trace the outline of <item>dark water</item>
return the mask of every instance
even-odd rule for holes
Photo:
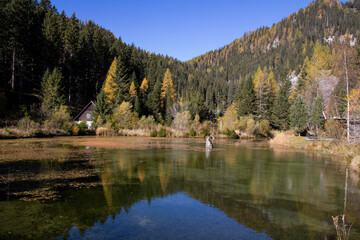
[[[78,156],[78,162],[100,162],[92,165],[97,175],[88,181],[99,184],[89,187],[78,187],[74,184],[55,188],[58,198],[41,202],[24,202],[15,197],[6,197],[8,193],[16,189],[16,182],[9,184],[0,184],[2,195],[0,203],[0,238],[5,239],[243,239],[337,239],[332,217],[344,213],[346,170],[327,156],[279,149],[272,149],[265,145],[250,144],[238,145],[216,144],[216,150],[207,154],[203,151],[164,149],[130,150],[108,150],[91,148],[87,150],[87,154]],[[352,225],[349,239],[360,239],[360,196],[359,175],[349,172],[347,183],[346,205],[345,210],[347,224]],[[63,168],[64,161],[50,164],[46,161],[25,162],[40,172]],[[204,144],[187,142],[189,146],[199,145],[200,150]],[[72,158],[72,164],[77,161]],[[1,177],[6,175],[4,170]]]

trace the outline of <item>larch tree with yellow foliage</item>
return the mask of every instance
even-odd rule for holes
[[[138,96],[140,111],[143,114],[147,114],[147,109],[146,105],[148,93],[148,87],[149,89],[148,83],[146,78],[144,78],[139,89],[139,92]]]
[[[270,103],[271,89],[270,85],[268,81],[265,77],[264,73],[259,66],[259,67],[254,77],[254,89],[256,96],[257,114],[259,118],[265,119],[269,119],[270,115]]]
[[[105,82],[104,86],[105,100],[108,105],[112,108],[114,104],[116,95],[116,91],[118,90],[118,87],[115,80],[116,68],[117,62],[117,58],[115,57],[108,71]]]
[[[167,68],[167,69],[164,76],[163,83],[162,83],[160,96],[161,100],[161,105],[166,114],[165,115],[166,121],[169,125],[170,124],[172,120],[172,115],[171,117],[170,109],[176,98],[176,94],[172,79],[172,76],[169,68]]]

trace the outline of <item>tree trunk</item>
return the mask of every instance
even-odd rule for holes
[[[12,74],[11,85],[11,89],[14,90],[15,80],[15,59],[16,55],[15,46],[13,49],[12,64]]]
[[[347,59],[346,50],[344,50],[344,62],[346,78],[346,83],[347,101],[347,142],[350,143],[350,107],[349,90],[349,79],[348,74]]]

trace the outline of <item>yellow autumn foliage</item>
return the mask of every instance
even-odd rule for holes
[[[107,76],[105,82],[104,88],[105,96],[105,101],[110,104],[111,102],[112,104],[115,99],[115,97],[117,89],[117,85],[115,81],[115,74],[116,70],[117,58],[115,57],[108,71]]]

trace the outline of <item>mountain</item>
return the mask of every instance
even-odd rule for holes
[[[227,99],[216,99],[216,103],[226,102],[226,106],[218,106],[223,108],[229,105],[233,101],[235,92],[231,91],[238,80],[245,79],[246,75],[253,76],[259,67],[262,69],[272,70],[278,82],[293,72],[299,74],[307,55],[311,59],[313,52],[314,45],[318,41],[323,45],[329,46],[331,52],[335,41],[339,41],[347,32],[352,38],[352,44],[354,44],[360,33],[360,0],[354,0],[341,5],[338,1],[330,0],[319,0],[311,3],[304,9],[292,14],[278,23],[274,24],[271,28],[267,27],[263,27],[245,34],[240,38],[218,50],[211,51],[203,55],[197,57],[187,62],[190,65],[194,72],[199,74],[200,87],[199,86],[200,93],[206,90],[201,88],[204,85],[208,88],[218,88],[225,85],[230,87],[222,87],[221,92],[228,93]],[[210,106],[213,102],[207,100],[207,105]],[[205,99],[212,99],[206,95]],[[206,84],[202,84],[203,80]]]

